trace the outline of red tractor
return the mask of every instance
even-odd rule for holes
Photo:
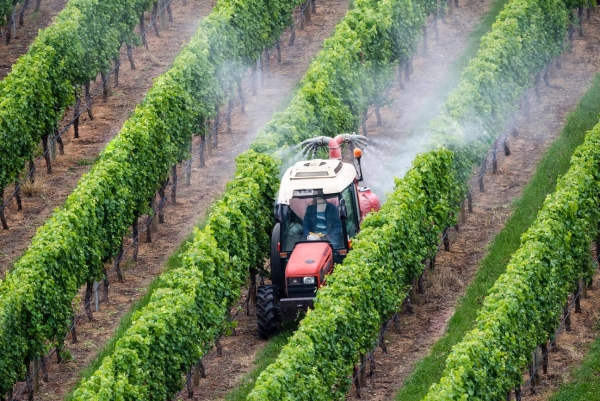
[[[319,146],[329,146],[329,159],[316,159],[298,162],[287,170],[282,179],[274,213],[276,223],[272,233],[270,263],[272,284],[259,286],[257,292],[257,319],[259,336],[268,338],[277,333],[283,321],[295,320],[301,312],[313,307],[316,290],[325,284],[327,277],[332,271],[335,263],[341,263],[351,247],[352,239],[360,230],[360,223],[367,213],[380,210],[380,202],[377,196],[366,187],[358,187],[363,175],[360,163],[362,155],[361,149],[368,139],[359,135],[342,134],[334,138],[318,137],[305,141],[301,145],[314,155]],[[357,165],[342,162],[341,146],[344,142],[352,144]]]

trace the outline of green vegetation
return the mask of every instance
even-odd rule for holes
[[[205,123],[214,114],[215,106],[224,95],[222,88],[227,88],[240,74],[245,61],[255,59],[267,45],[271,45],[291,21],[291,14],[298,2],[290,0],[256,0],[243,3],[224,0],[216,5],[213,12],[200,23],[200,28],[189,44],[183,49],[168,72],[157,78],[144,100],[125,123],[118,136],[109,143],[88,174],[84,176],[61,210],[56,211],[32,239],[32,244],[0,284],[0,394],[6,394],[15,382],[23,378],[28,361],[45,354],[54,345],[61,346],[70,325],[73,300],[81,286],[103,276],[105,266],[117,253],[123,238],[133,221],[148,210],[148,200],[155,194],[160,182],[166,178],[172,166],[188,157],[192,134],[204,133]],[[172,375],[182,367],[174,364],[173,370],[164,374]]]
[[[303,399],[340,399],[349,387],[351,370],[359,355],[373,348],[381,324],[405,298],[405,289],[423,270],[422,260],[428,257],[437,244],[438,236],[444,228],[452,224],[461,199],[466,192],[466,181],[472,167],[487,151],[508,115],[512,113],[519,98],[531,83],[531,76],[536,74],[560,51],[566,19],[562,1],[510,1],[499,16],[491,31],[482,38],[478,53],[464,71],[458,88],[451,93],[441,116],[433,124],[437,149],[418,156],[406,176],[396,182],[397,188],[379,213],[364,220],[364,229],[358,237],[354,248],[342,265],[337,267],[326,287],[318,292],[314,310],[309,313],[275,362],[261,374],[248,400],[280,399],[284,397]],[[440,143],[455,152],[439,149]]]
[[[519,248],[521,236],[532,224],[547,195],[554,191],[558,177],[566,173],[570,165],[570,158],[575,148],[583,142],[586,131],[598,123],[598,116],[600,112],[600,77],[597,77],[590,88],[581,100],[575,111],[569,115],[565,126],[560,136],[552,145],[539,163],[534,176],[523,192],[521,198],[515,202],[513,212],[502,231],[496,235],[472,283],[467,289],[465,296],[461,299],[451,320],[446,333],[432,348],[431,353],[417,364],[414,371],[398,394],[396,399],[405,401],[420,400],[425,396],[430,386],[439,380],[446,365],[446,359],[452,347],[462,339],[465,333],[473,328],[477,312],[481,306],[481,302],[487,295],[492,286],[505,269],[512,254]]]
[[[572,376],[570,381],[562,385],[560,389],[550,399],[550,401],[579,401],[583,400],[592,401],[600,401],[600,339],[596,339],[591,345],[586,356],[583,361],[582,365],[576,369]]]
[[[0,82],[0,154],[4,155],[0,160],[0,188],[4,188],[15,180],[27,161],[31,159],[43,136],[52,134],[67,107],[73,104],[75,99],[73,85],[86,84],[99,73],[109,71],[112,60],[118,57],[120,48],[123,42],[134,44],[140,40],[133,32],[141,14],[154,3],[149,0],[70,0],[57,16],[54,23],[40,33],[28,50],[14,65],[10,74]],[[0,0],[0,15],[9,15],[16,0]],[[4,18],[0,18],[0,25],[4,22]]]
[[[222,200],[216,204],[203,230],[195,230],[193,242],[181,256],[181,267],[170,270],[161,276],[147,304],[133,315],[131,324],[116,342],[112,353],[103,358],[102,363],[92,375],[78,386],[71,399],[75,400],[106,399],[169,399],[181,388],[181,374],[190,369],[211,347],[218,335],[222,333],[229,315],[229,307],[238,300],[242,286],[248,275],[248,268],[262,266],[263,256],[270,247],[269,231],[270,225],[271,201],[277,190],[278,163],[269,156],[249,151],[239,156],[235,179],[229,183]]]
[[[383,103],[382,94],[394,79],[394,70],[396,63],[409,58],[416,49],[426,17],[435,10],[438,2],[430,0],[411,1],[407,0],[356,0],[353,7],[336,27],[334,34],[324,42],[323,48],[311,63],[290,104],[283,112],[278,112],[260,133],[252,145],[253,149],[262,152],[273,152],[285,147],[295,145],[305,139],[318,135],[334,136],[341,133],[355,131],[368,106]]]

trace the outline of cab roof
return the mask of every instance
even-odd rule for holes
[[[287,170],[281,180],[278,199],[278,203],[289,204],[289,200],[294,196],[294,191],[311,190],[321,190],[324,195],[339,193],[351,184],[357,176],[356,170],[352,164],[342,162],[338,160],[330,159],[315,159],[311,160],[298,162]],[[306,191],[305,195],[310,196],[310,191]],[[297,191],[296,196],[302,196]]]

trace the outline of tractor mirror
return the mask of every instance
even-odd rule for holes
[[[344,198],[343,200],[342,198],[338,207],[339,213],[339,217],[342,221],[347,219],[347,211]]]
[[[280,223],[282,222],[283,210],[283,204],[276,204],[274,210],[274,219],[276,223]]]

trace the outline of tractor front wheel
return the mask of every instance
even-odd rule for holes
[[[278,291],[275,285],[264,285],[257,288],[257,302],[256,311],[259,336],[264,339],[267,339],[278,333],[280,329],[280,321],[278,303]]]

